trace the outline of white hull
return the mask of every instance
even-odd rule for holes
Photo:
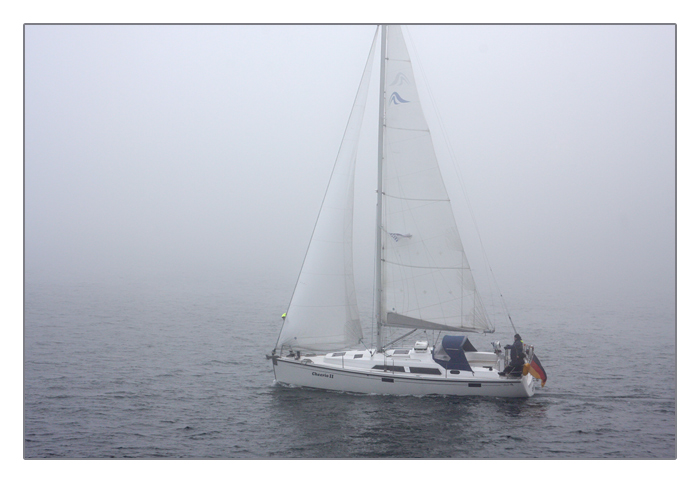
[[[286,385],[365,394],[411,395],[484,396],[518,398],[531,397],[534,393],[536,381],[530,374],[522,377],[513,377],[499,376],[496,367],[487,368],[477,363],[472,365],[472,371],[447,371],[427,357],[409,358],[393,358],[384,354],[371,355],[369,351],[346,352],[351,357],[334,357],[330,354],[323,356],[274,356],[272,360],[276,382]],[[421,367],[425,370],[440,371],[440,374],[425,374],[411,373],[409,367]],[[403,371],[374,369],[377,365],[392,367]],[[363,357],[359,360],[352,356],[361,354]]]

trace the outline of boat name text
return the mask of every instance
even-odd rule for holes
[[[318,376],[323,377],[332,378],[335,377],[331,374],[322,373],[312,372],[312,376]]]

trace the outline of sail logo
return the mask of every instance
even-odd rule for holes
[[[410,86],[410,82],[409,80],[403,72],[399,72],[394,80],[390,85],[392,86],[397,85],[409,84]]]
[[[410,101],[402,99],[400,96],[397,92],[393,92],[390,97],[389,102],[391,104],[393,104],[397,105],[410,102]]]
[[[397,242],[402,238],[411,238],[412,236],[412,234],[407,234],[393,233],[389,233],[390,236]]]

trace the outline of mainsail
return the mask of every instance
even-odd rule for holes
[[[357,344],[362,338],[353,271],[353,217],[355,166],[361,126],[366,104],[376,41],[376,34],[334,167],[294,293],[280,335],[278,345],[296,349],[321,350],[331,350],[350,347]]]
[[[458,331],[493,331],[477,292],[438,165],[431,137],[418,96],[412,67],[400,26],[388,26],[384,86],[385,118],[383,171],[382,268],[382,305],[384,309],[381,324],[390,326]]]

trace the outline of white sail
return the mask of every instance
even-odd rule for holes
[[[436,158],[431,137],[418,96],[413,71],[400,26],[388,26],[385,74],[385,119],[383,172],[382,269],[383,287],[382,294],[384,311],[382,325],[458,331],[492,331],[493,327],[487,317],[477,293]]]
[[[353,269],[353,216],[355,165],[361,125],[366,103],[376,40],[376,34],[343,139],[296,287],[280,335],[278,346],[294,349],[329,350],[351,347],[360,341],[362,334],[356,297]]]
[[[541,367],[530,346],[526,355],[533,363],[528,373],[509,363],[498,341],[493,344],[493,352],[480,352],[463,336],[447,334],[431,348],[424,339],[397,349],[395,343],[420,329],[489,332],[493,330],[477,293],[436,158],[431,138],[418,96],[413,71],[399,26],[382,26],[377,179],[375,285],[376,344],[374,348],[354,347],[361,339],[352,269],[352,210],[356,148],[369,76],[369,61],[360,89],[284,325],[271,359],[276,381],[280,384],[370,394],[529,397],[535,393],[535,379],[541,376],[543,385],[547,375],[533,368]],[[388,328],[413,329],[385,343]]]

